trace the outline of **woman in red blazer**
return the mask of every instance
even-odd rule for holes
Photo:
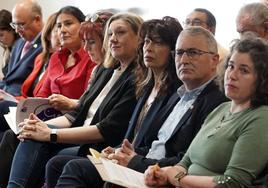
[[[56,22],[56,14],[52,14],[48,19],[42,31],[42,35],[41,37],[43,50],[42,51],[35,59],[34,64],[34,69],[24,82],[21,88],[21,96],[16,97],[17,101],[28,97],[33,97],[38,96],[38,94],[46,78],[47,73],[46,69],[48,65],[51,56],[60,46],[59,38],[58,37],[57,30],[55,26]]]

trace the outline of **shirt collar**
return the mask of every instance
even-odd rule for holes
[[[184,85],[180,86],[177,90],[177,92],[181,99],[184,95],[186,95],[190,98],[193,98],[198,96],[209,83],[213,80],[214,80],[214,76],[213,78],[206,82],[200,86],[194,89],[187,91]]]
[[[41,45],[42,44],[38,44],[38,40],[41,34],[40,32],[32,41],[28,41],[31,45],[32,47],[36,48],[39,46],[37,45]],[[26,40],[25,42],[27,42]]]

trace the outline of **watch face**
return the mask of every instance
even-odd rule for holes
[[[57,134],[52,134],[54,133],[50,134],[50,141],[53,142],[57,142]]]

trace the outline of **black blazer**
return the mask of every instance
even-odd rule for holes
[[[21,85],[22,85],[24,81],[32,71],[34,66],[34,62],[37,55],[41,53],[42,49],[41,42],[41,38],[40,33],[39,35],[31,46],[28,52],[20,59],[21,53],[26,40],[21,39],[18,39],[12,48],[10,60],[8,66],[8,71],[3,79],[4,80],[0,82],[0,88],[5,90],[7,92],[15,96],[20,96],[21,94]]]
[[[151,137],[151,133],[150,127],[154,122],[157,116],[157,113],[161,110],[163,106],[165,106],[172,94],[176,91],[180,84],[180,82],[172,84],[172,85],[168,90],[166,94],[156,98],[151,107],[144,118],[144,119],[138,131],[134,142],[133,145],[137,153],[142,154],[144,152],[145,156],[149,149],[151,144],[155,139],[155,136]],[[152,90],[154,84],[152,81],[145,90],[144,93],[139,99],[132,115],[127,132],[125,138],[132,142],[134,137],[134,132],[140,113],[150,94]],[[139,152],[138,152],[139,148],[144,148]]]
[[[142,155],[137,155],[129,162],[128,167],[142,172],[146,170],[148,166],[157,163],[161,166],[166,166],[173,165],[179,162],[186,151],[195,135],[196,135],[208,114],[216,107],[223,102],[227,100],[225,96],[219,89],[217,85],[213,81],[208,84],[200,94],[194,103],[192,107],[187,111],[178,124],[173,132],[171,136],[165,144],[166,154],[165,159],[157,160],[146,158]],[[151,125],[150,130],[151,136],[157,139],[157,135],[159,130],[169,115],[173,108],[177,103],[180,99],[177,91],[170,99],[166,106],[158,113],[158,117],[155,122]]]
[[[129,121],[136,104],[135,90],[134,83],[134,76],[132,72],[134,67],[134,63],[132,63],[122,74],[113,86],[109,92],[100,105],[93,117],[91,124],[96,125],[104,139],[104,141],[95,144],[83,145],[80,151],[80,155],[85,155],[88,151],[87,152],[88,147],[93,147],[98,150],[102,150],[104,148],[108,146],[115,146],[121,143],[127,130]],[[107,69],[101,66],[96,74],[95,79],[93,79],[91,85],[87,91],[83,95],[80,99],[78,107],[73,111],[64,115],[72,122],[72,127],[82,126],[87,116],[88,110],[95,99],[102,90],[109,80],[113,73],[115,69]]]

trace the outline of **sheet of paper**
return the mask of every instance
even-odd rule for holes
[[[9,126],[15,134],[18,134],[20,132],[20,128],[17,126],[15,116],[16,118],[16,113],[9,112],[9,113],[4,115],[4,117],[6,120]]]
[[[107,172],[107,174],[111,179],[113,182],[117,182],[117,183],[126,187],[133,188],[147,188],[147,187],[144,183],[144,178],[143,173],[138,172],[133,170],[114,163],[112,161],[104,159],[101,159],[102,162],[104,167]]]
[[[17,124],[16,121],[16,115],[17,107],[9,107],[9,111],[11,111],[9,113],[11,117],[10,118],[14,127],[16,127],[16,129],[19,133],[20,129]]]
[[[4,100],[10,101],[17,102],[16,98],[8,93],[1,89],[0,90],[0,95],[3,99]]]

